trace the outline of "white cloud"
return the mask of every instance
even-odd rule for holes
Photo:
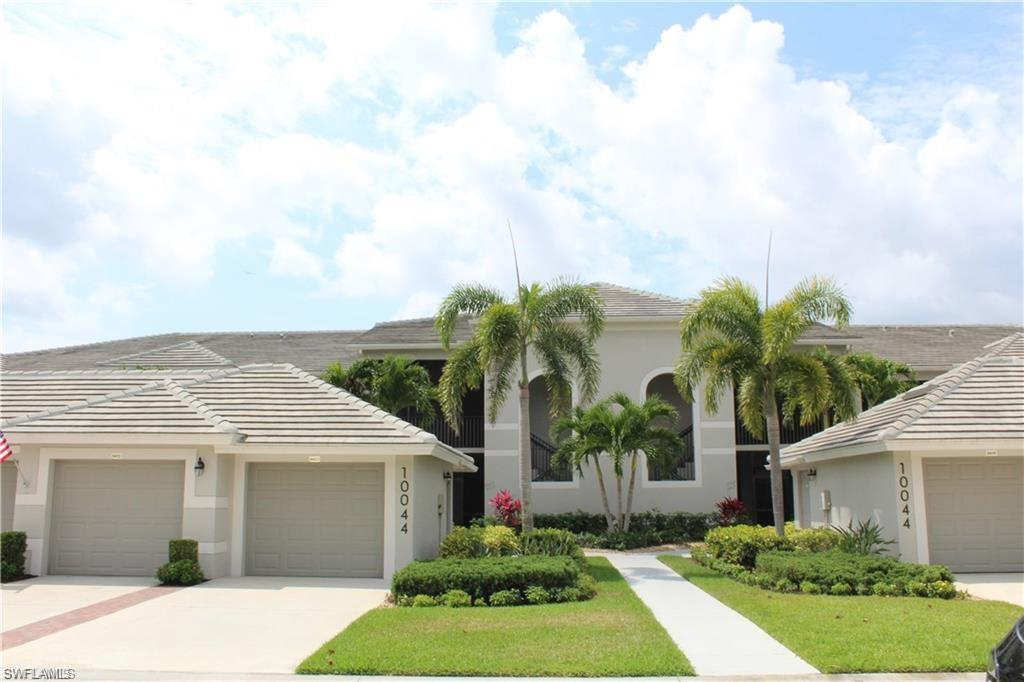
[[[5,104],[28,121],[58,120],[63,136],[99,140],[80,161],[80,177],[64,189],[80,212],[58,249],[45,253],[32,236],[35,225],[9,225],[4,255],[20,263],[22,284],[6,269],[8,342],[22,347],[93,334],[100,327],[73,310],[131,317],[137,284],[115,266],[136,263],[149,287],[208,286],[218,260],[229,258],[233,245],[260,244],[273,275],[294,278],[331,297],[403,300],[397,314],[422,315],[457,281],[482,280],[510,288],[513,280],[506,220],[513,222],[525,277],[535,280],[566,273],[689,294],[724,272],[760,281],[768,230],[774,231],[773,291],[779,291],[809,272],[835,273],[856,301],[861,319],[896,321],[1019,319],[1021,303],[1021,144],[1018,105],[984,84],[962,83],[916,111],[935,120],[930,132],[901,137],[871,116],[888,117],[887,93],[855,98],[844,81],[799,78],[783,59],[784,29],[737,6],[687,27],[669,26],[646,54],[631,52],[618,89],[608,88],[599,75],[627,54],[618,44],[591,53],[571,22],[557,11],[542,12],[522,29],[511,52],[498,52],[491,5],[352,6],[325,4],[232,9],[209,4],[135,3],[109,13],[98,6],[62,6],[59,12],[23,6],[6,11],[0,34],[5,53]]]

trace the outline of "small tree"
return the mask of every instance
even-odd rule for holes
[[[897,396],[915,386],[917,382],[914,370],[907,364],[882,358],[866,352],[860,352],[842,356],[843,361],[849,370],[863,400],[863,404],[866,409]]]
[[[628,531],[630,526],[637,468],[640,456],[646,457],[649,463],[663,464],[679,453],[683,446],[681,438],[669,428],[660,424],[672,423],[677,415],[676,410],[659,396],[651,396],[642,404],[634,403],[626,394],[619,392],[588,409],[576,408],[571,416],[557,421],[554,429],[560,437],[569,434],[556,451],[554,457],[556,462],[572,464],[582,475],[584,465],[592,464],[595,469],[609,531],[616,530]],[[610,459],[616,487],[617,511],[613,516],[610,508],[600,458],[603,454]],[[629,472],[626,499],[623,505],[623,482],[628,466]]]
[[[681,357],[676,369],[676,383],[686,399],[693,403],[696,388],[704,381],[704,400],[709,412],[717,412],[720,397],[731,385],[738,387],[738,415],[749,432],[756,436],[767,436],[775,533],[784,537],[783,479],[780,456],[780,421],[778,400],[781,393],[784,412],[792,418],[799,411],[801,423],[810,424],[828,409],[833,409],[840,420],[855,416],[854,389],[848,371],[835,371],[839,363],[823,362],[822,356],[796,348],[796,341],[817,322],[832,321],[840,328],[848,324],[851,306],[845,295],[831,279],[812,277],[798,284],[781,300],[763,307],[753,286],[734,278],[724,278],[702,291],[696,303],[685,315],[681,324]]]
[[[410,358],[402,356],[386,356],[382,358],[366,358],[358,360],[347,368],[338,363],[331,363],[320,377],[326,382],[343,389],[372,404],[392,414],[397,414],[403,410],[414,410],[421,424],[426,424],[433,420],[436,413],[435,404],[435,390],[427,370]]]

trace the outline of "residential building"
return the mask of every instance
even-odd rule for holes
[[[33,572],[145,572],[159,557],[162,537],[183,534],[199,539],[205,567],[213,575],[271,572],[311,575],[358,575],[363,569],[385,575],[412,558],[431,554],[447,527],[487,513],[486,500],[502,489],[518,490],[517,401],[510,399],[490,424],[483,388],[467,393],[458,430],[439,417],[422,432],[314,379],[330,362],[397,354],[413,357],[439,378],[446,356],[430,318],[381,323],[366,331],[169,334],[6,355],[0,380],[0,416],[16,450],[20,471],[9,463],[1,467],[0,522],[30,532]],[[639,401],[658,393],[680,410],[676,427],[685,444],[676,461],[658,471],[641,464],[634,508],[640,510],[707,512],[723,497],[739,496],[763,523],[771,520],[768,473],[764,466],[767,449],[736,422],[732,396],[723,395],[717,412],[710,412],[700,397],[691,406],[675,390],[672,372],[679,355],[678,329],[686,300],[604,283],[594,284],[607,312],[605,332],[596,344],[602,368],[599,396],[621,390]],[[809,347],[822,345],[837,353],[866,349],[909,364],[926,380],[977,355],[982,347],[1021,329],[1014,326],[852,326],[840,331],[819,324],[799,342]],[[600,511],[595,476],[555,465],[547,392],[537,364],[530,360],[533,504],[537,512]],[[332,484],[344,493],[346,515],[358,497],[367,510],[377,509],[379,522],[337,529],[334,539],[314,536],[310,528],[331,526]],[[144,524],[119,525],[154,501],[163,499],[164,509]],[[352,534],[373,538],[362,570],[350,551]],[[268,523],[254,515],[257,508],[289,510],[291,525]],[[782,440],[792,444],[820,429],[786,426]],[[320,511],[304,518],[303,489],[313,490]],[[105,540],[118,551],[82,550],[89,537]],[[162,488],[131,494],[139,480],[155,481],[167,478]],[[786,508],[791,517],[797,505],[787,471]],[[473,321],[459,321],[455,343],[468,338]],[[349,490],[346,482],[362,476],[373,491]],[[400,470],[413,477],[414,493],[401,489]],[[140,462],[173,461],[165,470]],[[201,476],[193,470],[200,457],[207,469]],[[394,506],[406,494],[409,508]],[[180,496],[167,496],[184,481]]]

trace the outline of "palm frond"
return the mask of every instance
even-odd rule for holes
[[[714,334],[729,340],[748,344],[756,348],[760,347],[760,323],[761,311],[757,292],[748,284],[736,278],[723,278],[701,291],[696,303],[685,311],[680,327],[680,335],[683,352],[690,352],[701,337],[707,334]]]
[[[480,359],[481,355],[480,340],[474,337],[451,351],[444,367],[438,386],[438,399],[443,415],[450,426],[458,433],[462,412],[463,398],[466,392],[479,387],[483,377],[483,366]]]
[[[832,277],[812,276],[803,280],[790,290],[784,300],[793,304],[806,319],[816,322],[833,322],[836,327],[840,329],[848,325],[852,312],[852,306],[848,298]]]
[[[557,278],[543,290],[541,294],[533,299],[535,303],[529,314],[539,330],[549,325],[561,325],[567,317],[578,316],[587,338],[591,343],[600,336],[604,327],[605,317],[603,304],[594,288],[571,278]]]
[[[583,330],[563,322],[544,326],[538,329],[534,339],[533,348],[545,370],[545,375],[555,377],[568,383],[572,376],[577,376],[581,402],[590,402],[597,393],[600,383],[600,361],[594,343]]]
[[[450,346],[459,317],[464,315],[474,317],[481,315],[491,306],[504,302],[502,294],[497,290],[478,284],[462,284],[455,287],[445,298],[440,305],[435,320],[435,327],[439,335],[442,346],[447,350]]]
[[[749,433],[758,438],[763,438],[765,434],[765,390],[763,378],[751,375],[742,378],[737,391],[737,413],[743,425]]]

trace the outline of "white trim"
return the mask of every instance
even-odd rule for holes
[[[228,549],[228,542],[224,541],[217,542],[198,542],[198,552],[202,555],[213,555],[227,553]]]
[[[719,429],[726,430],[735,428],[735,423],[730,421],[717,421],[703,420],[701,424],[702,428],[713,429]]]
[[[916,562],[921,563],[930,563],[930,549],[928,541],[927,524],[927,510],[925,498],[925,485],[923,469],[923,455],[917,451],[910,454],[912,478],[914,508],[916,519]]]
[[[518,457],[520,453],[518,449],[485,449],[485,459],[489,457]]]
[[[486,431],[514,431],[518,429],[518,424],[511,422],[494,422],[496,423],[485,422],[484,429]]]
[[[572,481],[531,481],[531,488],[534,490],[576,489],[579,489],[579,479],[578,474],[574,468]]]
[[[726,447],[709,447],[707,448],[702,448],[701,454],[706,455],[727,455],[731,456],[736,454],[736,448]]]
[[[195,496],[192,504],[185,504],[183,508],[204,509],[226,509],[230,507],[230,498],[217,496]]]

